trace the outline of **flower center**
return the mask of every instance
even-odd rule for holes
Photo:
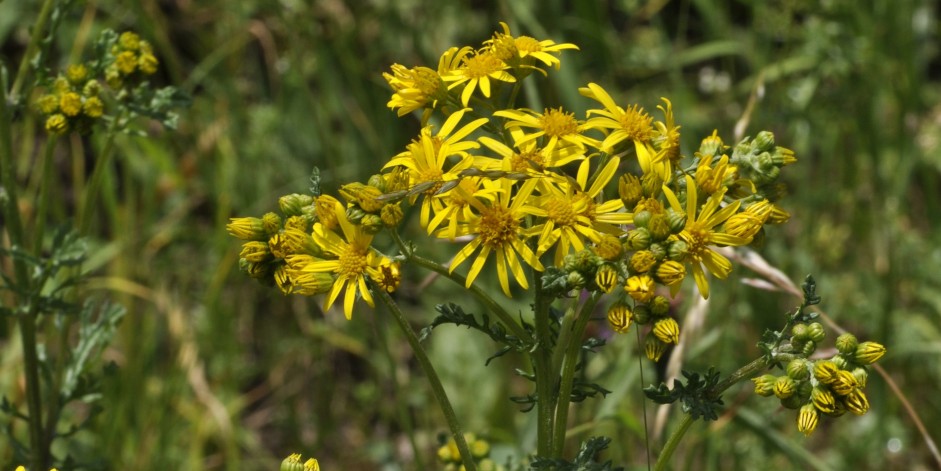
[[[646,114],[643,109],[635,105],[627,108],[620,118],[620,122],[622,129],[629,137],[629,139],[641,142],[649,140],[652,134],[652,129],[651,125],[653,118]]]
[[[458,185],[460,187],[460,191],[456,188],[448,193],[448,199],[451,205],[459,208],[463,208],[469,204],[468,200],[464,195],[472,196],[477,189],[477,184],[473,180],[467,179],[462,179]]]
[[[501,206],[493,206],[482,212],[479,224],[479,232],[483,243],[492,248],[499,248],[504,246],[516,238],[520,222],[509,209]]]
[[[464,67],[466,76],[470,78],[481,78],[504,68],[504,64],[495,54],[486,52],[464,59]]]
[[[578,124],[573,113],[565,113],[561,107],[558,109],[546,109],[541,119],[542,128],[546,134],[551,137],[559,137],[578,133]]]
[[[514,154],[510,159],[510,163],[512,171],[519,172],[523,172],[534,169],[534,165],[540,167],[545,167],[545,158],[538,152],[530,151],[518,154]]]
[[[351,278],[355,278],[363,274],[367,266],[366,248],[362,248],[358,247],[353,244],[349,244],[338,257],[339,267],[336,272],[340,277]]]
[[[681,238],[688,244],[688,255],[697,261],[701,261],[703,252],[706,248],[711,233],[710,228],[706,227],[700,222],[693,221],[680,234]]]
[[[546,202],[545,207],[549,219],[553,221],[556,225],[563,226],[570,226],[576,223],[576,215],[572,205],[571,201],[561,198],[553,197]]]
[[[430,196],[436,194],[443,184],[443,174],[441,170],[434,168],[426,169],[418,173],[416,180],[418,184],[429,182],[434,182],[436,183],[423,192]]]
[[[438,74],[434,70],[424,67],[417,67],[413,69],[413,79],[415,88],[419,89],[422,94],[426,96],[430,96],[436,94],[441,87],[442,82]]]
[[[533,52],[540,52],[542,48],[538,41],[532,37],[526,36],[521,36],[515,39],[515,44],[518,50],[522,52],[532,53]]]

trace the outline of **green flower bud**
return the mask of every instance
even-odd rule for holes
[[[798,323],[793,326],[791,331],[792,339],[799,341],[804,341],[809,339],[807,325],[802,323]]]
[[[838,351],[845,355],[853,355],[857,349],[858,343],[857,338],[853,334],[849,333],[844,333],[837,337],[835,344]]]
[[[632,313],[629,307],[625,303],[617,302],[611,305],[607,313],[607,318],[612,329],[613,330],[618,333],[625,333],[630,328],[632,317]]]
[[[841,369],[847,369],[849,365],[848,364],[847,360],[842,355],[838,354],[833,357],[829,360],[833,361],[837,368]]]
[[[635,226],[643,228],[647,227],[648,223],[652,217],[652,213],[647,210],[642,210],[642,211],[635,213],[633,217],[633,222]]]
[[[586,281],[584,277],[580,272],[576,271],[572,271],[568,273],[566,281],[566,286],[570,289],[579,289],[584,287]]]
[[[879,360],[886,352],[886,348],[882,345],[878,343],[870,341],[866,341],[859,344],[855,352],[854,359],[859,363],[865,365],[871,364]]]
[[[657,243],[651,243],[648,249],[654,256],[657,261],[665,260],[666,256],[666,248],[663,244]]]
[[[665,285],[670,286],[680,282],[684,279],[686,272],[685,266],[677,261],[667,260],[658,266],[656,270],[656,276],[659,281]]]
[[[666,297],[657,295],[652,300],[649,304],[652,313],[657,316],[665,316],[669,312],[670,306],[670,301]]]
[[[868,370],[864,367],[857,367],[852,370],[852,373],[860,389],[865,388],[867,383],[868,377]]]
[[[646,228],[640,227],[629,231],[628,230],[625,246],[626,250],[640,250],[648,248],[651,243],[651,237],[649,232]]]
[[[685,228],[687,220],[687,216],[685,213],[676,211],[672,208],[667,209],[667,218],[668,224],[670,228],[671,233],[676,234],[681,232]]]
[[[633,316],[636,323],[642,324],[646,324],[650,322],[653,316],[651,310],[647,305],[643,304],[639,304],[634,307]]]
[[[794,153],[792,150],[781,147],[776,147],[772,153],[772,158],[774,165],[779,167],[791,164],[797,161]]]
[[[477,469],[480,471],[498,471],[499,469],[495,461],[489,458],[486,458],[477,463]]]
[[[681,262],[686,258],[689,249],[688,245],[685,241],[681,240],[675,240],[669,244],[669,248],[667,252],[667,255],[669,259],[674,261]]]
[[[301,462],[301,455],[296,453],[292,454],[283,460],[280,467],[280,471],[304,471],[304,466]]]
[[[404,213],[399,203],[386,204],[380,211],[380,217],[383,223],[387,227],[396,227],[401,222],[404,217]]]
[[[656,321],[652,331],[656,337],[665,343],[674,344],[678,344],[680,331],[678,324],[673,318],[668,317],[666,318],[662,318]]]
[[[805,380],[810,376],[810,372],[808,368],[809,365],[807,361],[802,359],[794,359],[786,366],[787,375],[793,379],[799,381]]]
[[[821,342],[825,339],[826,333],[823,326],[819,323],[815,322],[808,325],[807,330],[809,339],[817,343]]]
[[[385,186],[386,182],[382,174],[374,174],[368,178],[367,185],[373,187],[374,187],[380,190],[380,192],[385,192]]]
[[[773,394],[780,399],[785,399],[792,396],[796,391],[798,383],[788,376],[782,376],[777,378],[773,387]]]
[[[261,241],[249,241],[243,244],[239,257],[253,263],[261,263],[269,261],[273,259],[273,255],[269,249],[268,243]]]
[[[754,146],[757,150],[762,151],[769,151],[773,150],[775,143],[774,136],[772,132],[766,131],[760,131],[753,141]]]
[[[380,215],[372,214],[365,214],[361,220],[360,223],[365,231],[370,234],[375,234],[382,230],[384,223]]]
[[[815,352],[816,348],[816,343],[812,340],[808,340],[803,343],[801,354],[805,357],[809,357]]]
[[[808,436],[816,429],[818,422],[818,412],[813,404],[807,404],[802,406],[798,415],[798,430],[805,435]]]
[[[231,218],[229,224],[226,225],[226,229],[230,235],[243,240],[254,240],[263,241],[267,240],[269,236],[266,230],[262,219],[251,217],[243,217],[239,218]]]
[[[828,412],[820,411],[831,417],[839,417],[845,414],[847,410],[845,402],[845,398],[835,398],[835,406],[833,412]]]
[[[658,214],[651,217],[647,224],[647,228],[650,232],[652,241],[662,241],[671,235],[671,228],[666,215],[662,214]]]
[[[349,221],[355,224],[360,224],[363,217],[367,214],[364,210],[357,206],[350,206],[345,211],[347,218]]]
[[[608,234],[603,234],[596,243],[594,249],[596,254],[603,259],[609,261],[613,261],[619,258],[623,252],[620,239],[618,237]]]
[[[761,396],[768,397],[774,394],[773,390],[777,377],[770,374],[766,374],[752,379],[755,385],[755,393]]]
[[[783,399],[779,399],[782,406],[788,409],[795,410],[799,409],[807,403],[795,394]]]
[[[289,195],[285,195],[279,198],[279,206],[283,214],[287,216],[297,216],[303,214],[303,207],[313,205],[313,197],[309,195],[299,194],[291,194]]]

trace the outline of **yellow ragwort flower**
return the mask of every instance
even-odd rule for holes
[[[508,272],[512,274],[519,285],[526,290],[528,283],[520,259],[538,271],[545,269],[536,255],[525,243],[521,227],[522,220],[529,212],[526,207],[536,183],[535,179],[522,182],[514,194],[514,182],[508,179],[499,179],[500,189],[493,201],[483,201],[473,197],[469,201],[477,211],[476,217],[460,228],[457,235],[472,235],[476,236],[455,255],[450,268],[452,272],[472,255],[480,249],[468,272],[466,284],[468,288],[473,284],[491,253],[495,255],[499,282],[505,295],[510,295]]]
[[[491,51],[484,50],[464,57],[462,65],[456,69],[449,72],[441,78],[446,82],[454,82],[447,86],[449,90],[464,84],[464,88],[461,94],[461,103],[467,107],[471,96],[478,87],[483,95],[488,98],[491,96],[491,80],[513,83],[517,80],[505,70],[509,68],[507,64]]]
[[[655,296],[655,283],[652,277],[648,275],[641,275],[639,276],[632,276],[627,279],[625,284],[624,289],[631,297],[639,302],[648,302]]]
[[[620,143],[627,140],[645,143],[653,137],[654,131],[652,125],[653,119],[641,108],[636,105],[631,106],[625,109],[618,106],[609,94],[600,86],[594,83],[589,83],[587,87],[578,89],[581,94],[597,101],[604,106],[603,110],[592,109],[587,112],[589,116],[596,115],[596,117],[588,119],[585,124],[588,128],[602,130],[606,133],[610,132],[601,144],[600,149],[604,152],[610,153]]]
[[[560,60],[554,54],[566,49],[579,49],[576,45],[569,43],[556,44],[553,40],[538,40],[528,36],[512,37],[509,26],[504,22],[500,22],[503,32],[498,32],[494,34],[493,38],[485,42],[489,50],[506,63],[516,66],[544,71],[532,65],[534,59],[541,61],[547,66],[551,66],[558,70],[560,66]]]
[[[526,142],[545,136],[547,140],[543,147],[544,151],[551,154],[557,147],[575,146],[580,150],[584,150],[586,146],[598,147],[599,142],[581,133],[590,128],[575,118],[574,114],[566,111],[561,107],[554,109],[546,108],[542,114],[531,110],[522,109],[516,110],[499,110],[493,115],[509,119],[505,126],[510,129],[517,128],[531,128],[537,131],[527,134],[522,134],[515,142],[515,146],[520,146]]]
[[[716,230],[716,227],[721,225],[738,210],[741,201],[737,201],[720,209],[724,192],[717,192],[710,196],[702,207],[698,208],[697,200],[698,196],[695,180],[687,174],[686,178],[686,208],[682,206],[674,193],[667,185],[663,185],[663,191],[672,208],[678,212],[685,211],[687,218],[686,225],[679,235],[679,239],[685,241],[688,247],[686,261],[690,263],[695,281],[704,299],[708,299],[709,287],[704,268],[720,279],[726,278],[731,271],[732,266],[728,259],[711,249],[711,245],[741,246],[747,244],[749,240]]]
[[[798,417],[798,430],[805,435],[808,436],[816,429],[818,422],[818,412],[813,404],[806,404],[801,407]]]
[[[629,306],[623,303],[617,302],[611,305],[607,313],[607,318],[612,329],[613,330],[618,333],[626,333],[631,324],[633,316]]]

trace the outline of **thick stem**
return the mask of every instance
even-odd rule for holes
[[[568,415],[576,368],[581,358],[581,339],[591,318],[591,314],[600,297],[599,293],[593,293],[583,305],[579,313],[566,343],[560,343],[556,348],[563,348],[565,352],[563,361],[560,385],[556,408],[554,435],[552,445],[552,456],[562,456],[564,449],[565,438],[567,429]]]
[[[762,356],[737,370],[717,384],[713,389],[708,392],[708,397],[712,398],[716,398],[723,392],[735,384],[756,374],[769,366],[770,362],[766,357]],[[661,471],[665,470],[677,446],[694,420],[691,415],[685,414],[683,421],[677,429],[673,431],[657,460],[655,471]]]
[[[534,319],[536,334],[536,346],[533,357],[535,373],[537,404],[537,456],[554,458],[552,445],[555,423],[554,409],[555,403],[555,390],[559,376],[553,372],[551,366],[552,359],[551,336],[551,330],[549,324],[549,301],[542,291],[542,282],[541,277],[535,276],[535,288]]]
[[[433,394],[447,422],[452,435],[460,452],[465,469],[469,471],[476,471],[476,467],[466,441],[460,424],[441,382],[434,368],[420,342],[417,335],[402,312],[392,298],[383,289],[376,289],[378,297],[393,315],[407,339],[419,364],[430,383]]]

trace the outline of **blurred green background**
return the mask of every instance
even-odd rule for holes
[[[714,128],[729,144],[739,117],[750,115],[746,136],[767,128],[800,159],[784,173],[792,194],[781,204],[794,214],[789,223],[772,229],[762,255],[796,281],[813,272],[827,313],[859,337],[883,342],[890,351],[881,362],[908,397],[933,437],[941,437],[941,126],[938,4],[930,0],[874,0],[863,6],[852,0],[718,0],[502,1],[360,0],[134,1],[75,0],[61,20],[51,59],[57,67],[81,57],[100,29],[135,30],[153,43],[164,68],[156,82],[180,86],[194,97],[174,133],[150,126],[147,137],[122,137],[99,229],[92,289],[110,294],[130,309],[113,346],[103,357],[120,368],[105,380],[104,414],[71,442],[70,451],[107,469],[270,470],[292,451],[317,456],[323,469],[432,469],[437,434],[446,429],[406,344],[388,318],[362,309],[348,323],[339,312],[321,313],[320,300],[286,296],[258,285],[237,271],[239,243],[224,232],[227,218],[275,211],[279,195],[306,191],[311,167],[321,167],[327,192],[353,179],[362,181],[403,148],[420,127],[416,116],[399,119],[386,106],[390,93],[381,75],[393,63],[434,66],[441,52],[452,45],[479,45],[506,20],[514,33],[578,44],[581,50],[564,52],[561,71],[539,82],[546,95],[581,114],[589,104],[576,90],[592,80],[612,91],[619,103],[638,103],[653,110],[662,95],[672,100],[688,156]],[[746,383],[725,394],[729,412],[716,423],[694,425],[676,456],[676,469],[707,470],[797,469],[936,469],[924,440],[883,380],[870,376],[870,414],[826,422],[808,439],[796,431],[794,413],[753,395]],[[510,355],[483,367],[495,345],[463,329],[443,327],[434,332],[428,346],[467,429],[490,437],[496,456],[523,455],[534,448],[533,414],[520,414],[506,396],[528,391],[511,372],[521,359]],[[641,387],[654,381],[659,370],[645,360],[642,384],[633,335],[615,338],[589,363],[589,372],[614,393],[576,405],[575,420],[592,425],[572,431],[571,448],[590,435],[605,434],[615,439],[604,457],[632,469],[647,469]],[[798,300],[735,283],[719,284],[702,327],[694,332],[683,368],[733,370],[758,355],[754,342]],[[0,56],[7,67],[19,62],[38,8],[37,1],[1,0],[0,5]],[[449,283],[409,272],[400,296],[418,328],[433,318],[432,304],[460,296]],[[0,391],[14,403],[24,403],[18,348],[9,323],[2,329]],[[100,141],[75,138],[58,146],[64,186],[74,163],[93,158]],[[36,154],[25,131],[18,138],[24,179]],[[7,437],[0,434],[0,464],[12,459]],[[406,436],[412,427],[423,453],[417,460]],[[739,267],[731,279],[754,275]],[[652,423],[656,408],[647,403],[647,417]],[[753,111],[745,113],[751,95],[757,98]],[[663,441],[652,437],[654,457]]]

